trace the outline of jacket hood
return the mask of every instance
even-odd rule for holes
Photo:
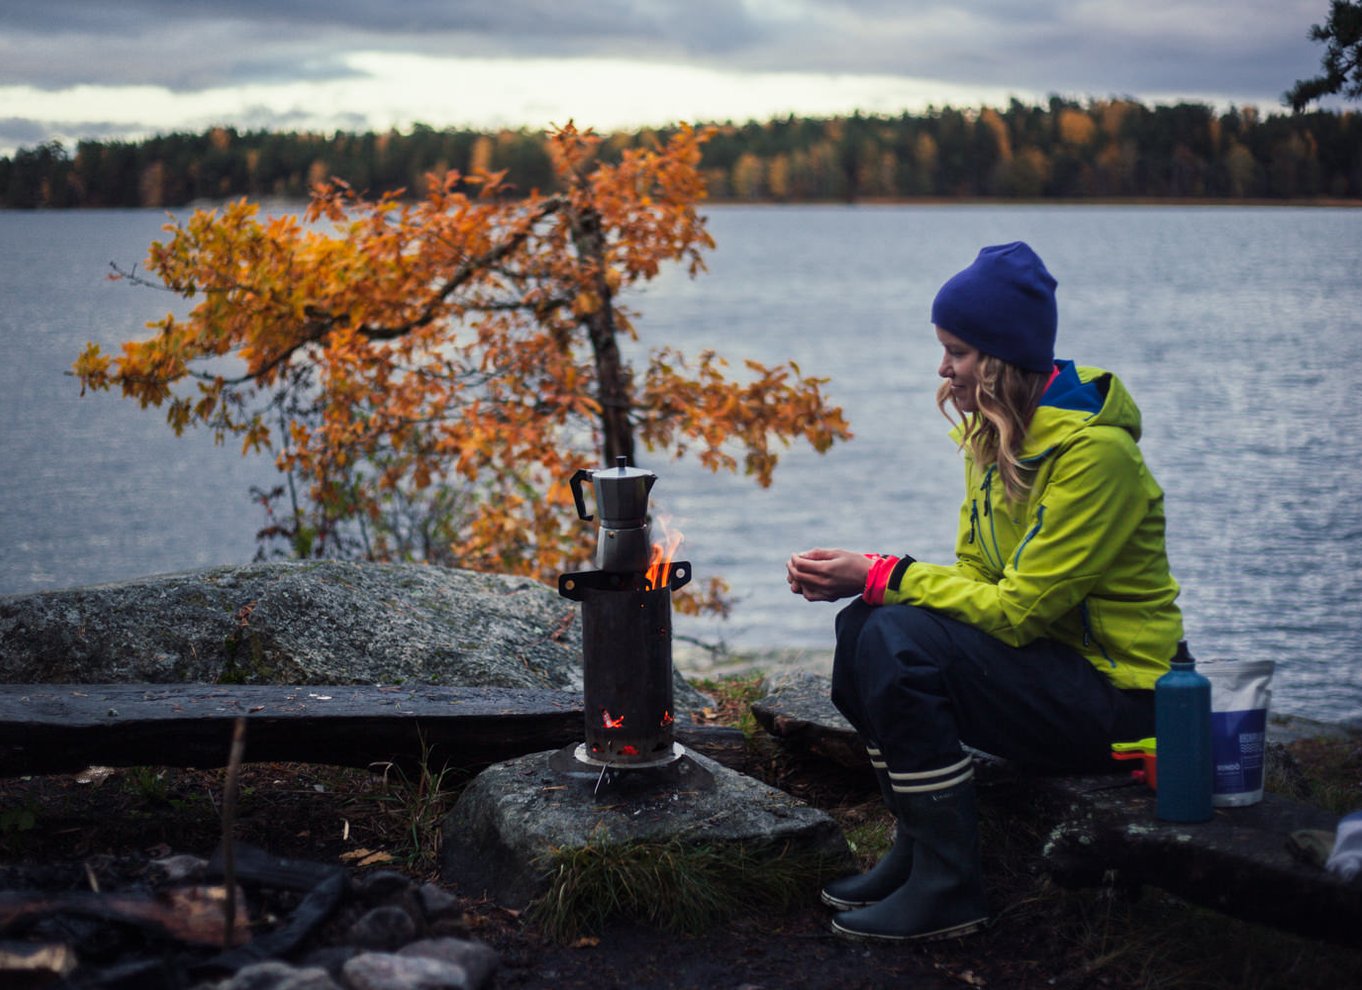
[[[1115,374],[1098,368],[1077,366],[1072,360],[1055,360],[1056,373],[1045,392],[1028,428],[1020,456],[1021,461],[1042,459],[1080,430],[1098,426],[1109,426],[1125,429],[1136,442],[1141,436],[1141,414],[1133,398]],[[957,424],[950,432],[951,438],[959,444],[965,424]]]
[[[1043,396],[1030,425],[1021,453],[1021,460],[1041,458],[1070,438],[1077,431],[1097,426],[1123,428],[1137,442],[1141,434],[1141,414],[1133,398],[1116,375],[1098,368],[1081,367],[1068,360],[1056,360],[1057,372]]]

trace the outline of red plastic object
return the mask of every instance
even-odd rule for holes
[[[1142,767],[1131,771],[1131,776],[1135,779],[1141,781],[1152,790],[1157,791],[1157,754],[1140,751],[1133,751],[1129,752],[1112,752],[1112,758],[1118,760],[1142,760]]]

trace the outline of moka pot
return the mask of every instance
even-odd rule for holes
[[[648,506],[649,493],[657,478],[652,472],[628,466],[626,456],[618,456],[615,467],[592,470],[581,469],[572,476],[570,483],[579,517],[586,521],[595,517],[586,511],[583,483],[589,481],[592,485],[596,510],[599,520],[595,565],[599,570],[617,573],[643,572],[648,568],[652,551]]]

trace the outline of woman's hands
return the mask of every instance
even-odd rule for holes
[[[862,593],[872,561],[863,554],[845,550],[816,548],[792,555],[787,563],[787,581],[793,593],[801,595],[808,601],[833,601]]]

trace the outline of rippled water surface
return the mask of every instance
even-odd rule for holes
[[[826,656],[835,606],[803,603],[784,588],[783,561],[791,551],[817,545],[910,552],[921,560],[948,560],[961,485],[960,463],[933,402],[938,351],[927,315],[934,290],[987,243],[1027,239],[1060,281],[1060,355],[1117,371],[1144,411],[1144,456],[1166,491],[1170,549],[1193,649],[1201,655],[1275,659],[1274,708],[1331,721],[1362,715],[1362,608],[1362,514],[1354,488],[1362,455],[1362,210],[1278,208],[862,206],[715,208],[708,212],[717,247],[699,279],[671,271],[631,299],[644,340],[773,362],[794,359],[804,371],[829,377],[828,393],[846,410],[857,438],[821,457],[796,446],[783,457],[774,487],[761,491],[747,478],[709,475],[688,462],[642,461],[659,475],[653,502],[681,526],[698,579],[721,573],[733,585],[738,605],[728,622],[680,619],[681,633],[747,648],[797,647]],[[247,489],[272,480],[272,468],[198,435],[175,438],[157,415],[110,395],[86,396],[65,373],[87,339],[115,346],[177,303],[165,294],[105,281],[108,262],[137,263],[165,220],[157,211],[0,214],[0,340],[0,430],[7,469],[0,476],[0,595],[250,560],[259,517]]]

